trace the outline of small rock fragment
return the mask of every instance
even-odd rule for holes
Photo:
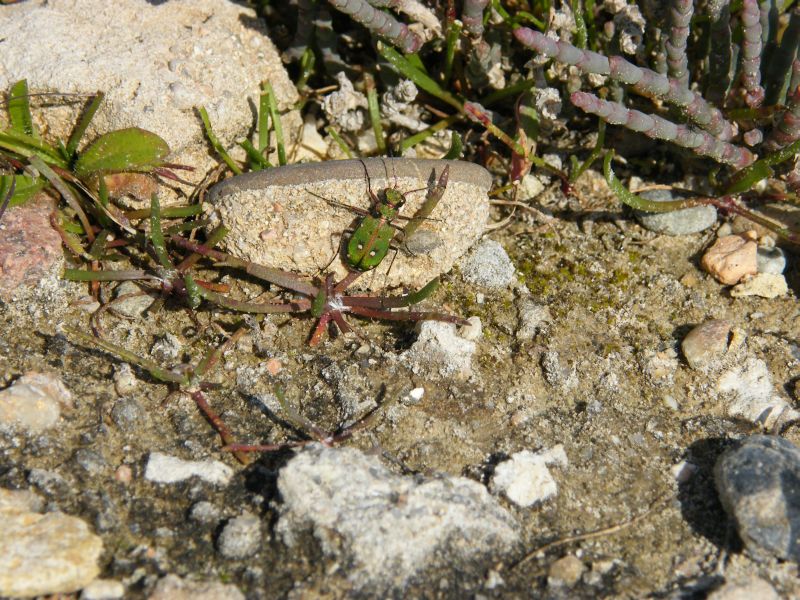
[[[466,320],[470,323],[467,325],[461,326],[458,331],[459,336],[466,340],[473,341],[480,339],[482,332],[482,324],[479,316],[472,316]]]
[[[145,470],[145,479],[157,483],[176,483],[195,476],[209,483],[216,485],[227,485],[233,475],[233,469],[221,462],[213,460],[199,461],[188,461],[158,452],[151,452]]]
[[[466,339],[457,335],[454,324],[434,321],[425,321],[420,324],[418,337],[410,349],[402,355],[403,359],[409,361],[414,372],[422,372],[447,378],[451,377],[463,379],[467,379],[472,373],[472,357],[477,348],[475,342]]]
[[[217,541],[217,548],[223,556],[233,559],[243,559],[254,555],[259,549],[261,542],[261,528],[260,520],[254,515],[246,513],[229,521],[224,527]]]
[[[0,225],[0,299],[10,301],[20,292],[30,293],[35,291],[40,281],[49,275],[57,276],[64,262],[60,235],[51,227],[49,216],[54,207],[54,201],[44,194],[40,194],[24,205],[10,208],[4,213]]]
[[[563,467],[567,466],[567,459],[563,446],[559,445],[550,450],[536,453],[526,450],[513,454],[510,459],[496,465],[489,488],[495,493],[502,493],[512,502],[522,507],[529,507],[555,496],[557,492],[557,485],[546,465],[553,464]]]
[[[356,590],[375,597],[401,595],[409,581],[430,569],[455,574],[467,567],[473,572],[482,563],[486,568],[519,545],[519,527],[510,514],[501,507],[482,485],[466,478],[441,476],[434,479],[421,479],[393,474],[374,456],[368,456],[353,448],[328,448],[314,444],[300,452],[280,470],[278,488],[283,502],[276,531],[289,546],[294,546],[304,532],[310,531],[319,543],[324,554],[349,567],[344,572]]]
[[[741,582],[727,582],[720,587],[709,594],[706,600],[780,600],[780,596],[768,582],[758,578],[754,578]]]
[[[701,267],[722,284],[731,285],[738,283],[744,276],[757,274],[757,248],[755,232],[751,231],[740,235],[731,235],[718,238],[715,242],[706,252],[701,260]]]
[[[218,522],[221,516],[221,510],[209,501],[199,501],[192,506],[189,512],[189,518],[196,522],[204,524],[214,524]]]
[[[788,292],[788,285],[783,274],[763,273],[759,273],[746,279],[731,289],[730,293],[732,297],[757,296],[770,299],[786,295]]]
[[[705,369],[726,352],[731,328],[730,322],[720,319],[707,321],[694,327],[685,337],[680,345],[687,362],[692,369],[699,370]]]
[[[535,336],[546,328],[552,319],[549,309],[546,305],[538,304],[528,297],[524,297],[518,303],[518,324],[516,332],[516,336],[519,341],[527,341],[532,340]]]
[[[129,484],[133,477],[133,473],[131,468],[127,465],[122,464],[115,471],[114,475],[114,479],[119,482],[123,484]]]
[[[224,584],[217,581],[195,581],[181,578],[170,573],[158,581],[148,600],[246,600],[244,595],[234,584]]]
[[[167,332],[155,341],[150,351],[151,355],[159,361],[164,363],[168,363],[178,358],[183,347],[183,343],[178,337],[171,333]]]
[[[80,596],[80,600],[115,600],[124,596],[125,592],[125,587],[121,582],[107,579],[95,579],[83,589]]]
[[[132,398],[123,398],[114,403],[111,410],[111,419],[117,426],[124,430],[131,430],[144,419],[145,414],[144,410],[139,402]]]
[[[62,408],[72,408],[72,396],[60,379],[50,374],[31,371],[19,378],[14,384],[0,392],[0,428],[22,431],[35,434],[53,427],[57,424]]]
[[[81,448],[76,451],[74,457],[77,464],[90,474],[95,475],[99,475],[106,471],[108,465],[102,455],[95,451],[88,448]]]
[[[123,363],[115,366],[113,378],[115,390],[120,396],[128,395],[134,391],[138,383],[138,381],[130,365],[126,363]]]
[[[7,513],[34,512],[41,512],[44,507],[43,499],[30,490],[16,490],[0,488],[0,514]]]
[[[768,248],[762,247],[757,248],[757,267],[759,273],[782,274],[786,266],[786,259],[782,250],[777,247]]]
[[[800,413],[790,407],[786,401],[774,392],[770,373],[766,364],[762,359],[749,358],[744,365],[733,368],[723,373],[718,381],[717,388],[720,393],[729,395],[727,410],[730,417],[741,417],[769,428],[773,427],[780,422],[784,422],[800,417]]]
[[[473,249],[459,264],[464,279],[467,283],[491,289],[503,289],[514,283],[516,270],[510,258],[502,246],[496,241],[489,239],[484,239],[476,245]]]
[[[754,435],[744,439],[733,449],[726,452],[719,458],[715,467],[715,483],[723,506],[736,525],[737,530],[749,553],[759,560],[772,556],[785,560],[800,561],[800,541],[796,534],[800,525],[800,496],[796,493],[797,483],[800,479],[800,449],[787,440],[776,436]]]
[[[152,304],[154,300],[134,282],[130,281],[125,281],[117,286],[115,290],[115,299],[111,305],[111,310],[115,313],[132,319],[140,317]]]
[[[83,520],[56,511],[42,515],[34,512],[19,512],[7,511],[2,513],[3,518],[2,533],[0,537],[0,596],[24,597],[75,592],[90,583],[100,572],[97,562],[102,551],[102,540],[91,532]]]
[[[567,555],[557,560],[549,566],[548,573],[548,586],[553,587],[572,587],[579,582],[583,574],[586,570],[586,567],[580,559],[573,555]]]
[[[703,231],[714,225],[717,219],[717,212],[715,207],[711,205],[702,205],[665,212],[650,212],[638,210],[634,211],[639,221],[645,228],[655,232],[674,236],[691,234]],[[639,195],[643,198],[659,202],[675,200],[670,190],[660,189],[642,191]]]

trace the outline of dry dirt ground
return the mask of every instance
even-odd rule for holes
[[[530,300],[549,309],[551,321],[529,341],[517,339],[521,291],[487,291],[465,284],[456,268],[430,303],[465,316],[480,315],[483,327],[469,378],[461,381],[414,373],[399,357],[415,340],[411,324],[356,323],[364,338],[340,337],[311,350],[304,342],[313,323],[307,318],[279,316],[228,352],[207,380],[218,384],[207,396],[242,442],[298,439],[282,418],[273,393],[279,383],[293,408],[324,430],[333,430],[382,402],[376,419],[344,444],[382,453],[386,465],[395,472],[462,475],[487,483],[496,464],[514,452],[564,446],[569,465],[551,469],[558,486],[557,496],[529,509],[499,499],[519,523],[525,547],[473,572],[454,573],[439,569],[423,573],[407,596],[463,597],[465,593],[485,597],[701,597],[723,579],[756,573],[787,597],[800,595],[794,563],[755,563],[744,555],[717,499],[711,470],[718,455],[738,437],[761,431],[757,425],[728,417],[726,399],[715,389],[720,373],[756,357],[766,361],[777,392],[791,398],[800,370],[800,313],[795,297],[800,280],[791,254],[787,273],[791,294],[779,299],[736,298],[697,267],[699,254],[715,235],[711,232],[676,238],[652,234],[599,197],[585,214],[552,208],[557,218],[549,228],[518,221],[491,236],[503,245],[516,266],[519,282],[530,290]],[[103,577],[127,581],[129,597],[146,596],[159,574],[195,574],[232,583],[254,597],[310,596],[341,597],[349,593],[347,579],[310,537],[290,551],[271,532],[279,502],[275,478],[293,451],[256,455],[246,467],[220,448],[220,440],[190,400],[136,368],[137,384],[124,398],[143,409],[123,426],[111,414],[121,399],[111,377],[122,361],[28,317],[24,306],[0,307],[0,381],[7,382],[28,370],[56,371],[76,398],[57,429],[37,437],[0,436],[0,488],[28,488],[30,469],[43,469],[61,476],[37,490],[53,508],[84,518],[104,540]],[[221,341],[239,317],[202,310],[194,321],[169,301],[160,311],[132,321],[107,314],[104,320],[107,338],[166,365],[198,361],[210,339]],[[215,547],[219,528],[198,526],[186,517],[191,506],[201,499],[220,507],[223,519],[247,509],[262,517],[264,536],[256,556],[240,561],[223,558]],[[711,318],[726,318],[747,337],[708,374],[691,370],[680,355],[680,341],[692,326]],[[231,484],[222,488],[192,482],[156,486],[142,475],[151,450],[193,459],[216,458],[237,470]],[[548,584],[548,568],[566,554],[578,557],[587,573],[571,589]],[[88,314],[71,306],[56,321],[87,330]],[[78,449],[90,449],[101,457],[90,473],[73,458]],[[695,466],[690,478],[680,485],[672,468],[683,460]],[[134,473],[129,484],[114,480],[115,470],[126,463]],[[426,390],[420,402],[407,401],[407,392],[420,386]],[[788,426],[782,434],[798,445],[800,429]],[[566,538],[608,528],[596,536],[572,541]],[[265,367],[274,358],[281,368],[274,376]],[[560,539],[541,553],[525,554]],[[164,344],[167,333],[179,340]],[[586,216],[601,216],[587,226]]]

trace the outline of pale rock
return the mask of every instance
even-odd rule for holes
[[[22,431],[35,434],[53,427],[58,423],[62,408],[72,408],[72,395],[61,380],[53,375],[31,371],[25,374],[9,387],[0,392],[0,428]]]
[[[221,462],[213,460],[199,461],[188,461],[158,452],[151,452],[145,469],[145,479],[157,483],[177,483],[193,477],[197,477],[208,483],[223,486],[228,484],[234,472],[232,468]]]
[[[446,378],[467,379],[472,373],[472,357],[477,349],[476,342],[460,337],[456,332],[456,328],[454,324],[435,321],[423,321],[419,326],[419,333],[417,339],[409,350],[402,354],[401,358],[410,364],[414,372],[421,372]]]
[[[23,597],[56,594],[66,594],[79,590],[96,578],[100,571],[97,562],[102,552],[103,546],[101,539],[91,532],[83,520],[57,512],[42,514],[31,512],[4,512],[2,531],[0,538],[0,596]]]
[[[757,236],[753,230],[739,235],[731,235],[718,238],[715,242],[706,252],[701,260],[701,267],[709,273],[719,282],[726,285],[734,285],[747,275],[755,275],[757,271]]]
[[[44,502],[38,495],[29,490],[16,490],[0,488],[0,514],[6,514],[30,512],[41,512],[44,508]]]
[[[522,507],[530,507],[537,503],[545,501],[555,496],[557,492],[557,485],[547,466],[554,465],[561,467],[567,467],[567,458],[562,445],[558,445],[551,449],[535,453],[527,450],[515,453],[510,459],[500,463],[495,468],[490,485],[491,490],[495,493],[502,493],[512,502]]]
[[[780,423],[800,418],[800,413],[790,407],[788,403],[774,391],[770,373],[766,364],[763,360],[755,358],[749,358],[744,365],[738,366],[723,373],[718,381],[717,388],[720,393],[727,396],[727,412],[730,417],[741,417],[769,428],[773,427]]]
[[[121,582],[107,579],[95,579],[83,589],[80,596],[80,600],[115,600],[124,596],[125,592],[125,587]]]
[[[770,299],[786,295],[788,292],[788,285],[783,274],[767,273],[759,273],[746,279],[731,289],[730,293],[732,297],[757,296]]]
[[[686,335],[681,344],[681,348],[685,358],[690,367],[697,370],[704,369],[724,355],[727,349],[731,325],[729,321],[721,319],[707,321],[696,326]]]
[[[163,138],[172,150],[170,161],[193,166],[199,178],[218,163],[208,152],[208,143],[195,108],[205,106],[218,139],[231,144],[251,129],[253,121],[251,106],[259,103],[260,83],[266,79],[272,84],[280,111],[289,110],[299,97],[274,46],[252,8],[222,0],[173,0],[169,2],[146,2],[142,0],[50,0],[46,2],[25,2],[2,7],[0,37],[4,42],[0,89],[7,90],[12,83],[26,77],[31,92],[106,93],[105,99],[94,118],[87,139],[99,133],[134,126],[153,131]],[[49,109],[46,116],[53,137],[67,138],[84,103],[73,102]],[[282,116],[284,135],[291,141],[300,126],[299,112],[292,110]]]
[[[563,557],[557,560],[550,565],[548,569],[548,586],[553,587],[571,587],[579,582],[583,574],[587,569],[583,562],[575,556],[570,554]]]
[[[218,581],[196,581],[182,578],[176,575],[169,574],[158,581],[148,600],[246,600],[244,595],[234,584],[224,584]]]
[[[720,587],[707,596],[707,600],[780,600],[780,596],[775,590],[767,581],[755,577],[748,580],[739,582],[735,581],[725,583]]]
[[[520,529],[514,519],[479,483],[465,478],[441,475],[431,479],[396,475],[389,471],[377,457],[366,455],[354,448],[328,448],[316,444],[302,450],[279,471],[278,488],[282,500],[276,532],[290,548],[313,538],[324,555],[347,567],[341,572],[363,597],[401,597],[409,584],[430,570],[447,577],[456,576],[464,569],[487,569],[520,546]]]

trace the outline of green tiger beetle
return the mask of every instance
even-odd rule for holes
[[[367,188],[372,204],[369,211],[328,199],[307,190],[311,194],[321,198],[332,205],[350,209],[362,216],[349,238],[344,260],[351,271],[365,272],[374,269],[383,261],[392,245],[397,230],[401,231],[402,241],[403,245],[429,216],[444,194],[449,175],[449,165],[443,169],[435,186],[430,188],[422,205],[402,230],[393,223],[400,217],[399,212],[407,200],[406,194],[426,189],[413,190],[403,193],[395,187],[385,188],[379,196],[372,191],[367,166],[363,162],[367,183]]]

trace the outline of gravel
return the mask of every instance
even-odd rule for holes
[[[686,335],[681,344],[681,348],[685,359],[692,369],[701,370],[705,369],[721,358],[726,352],[732,323],[726,320],[719,319],[707,321],[696,326]]]
[[[455,325],[436,321],[424,321],[419,326],[419,332],[416,340],[410,350],[401,355],[402,359],[408,362],[414,372],[445,378],[466,379],[472,374],[472,358],[477,349],[476,342],[461,337],[457,334]]]

